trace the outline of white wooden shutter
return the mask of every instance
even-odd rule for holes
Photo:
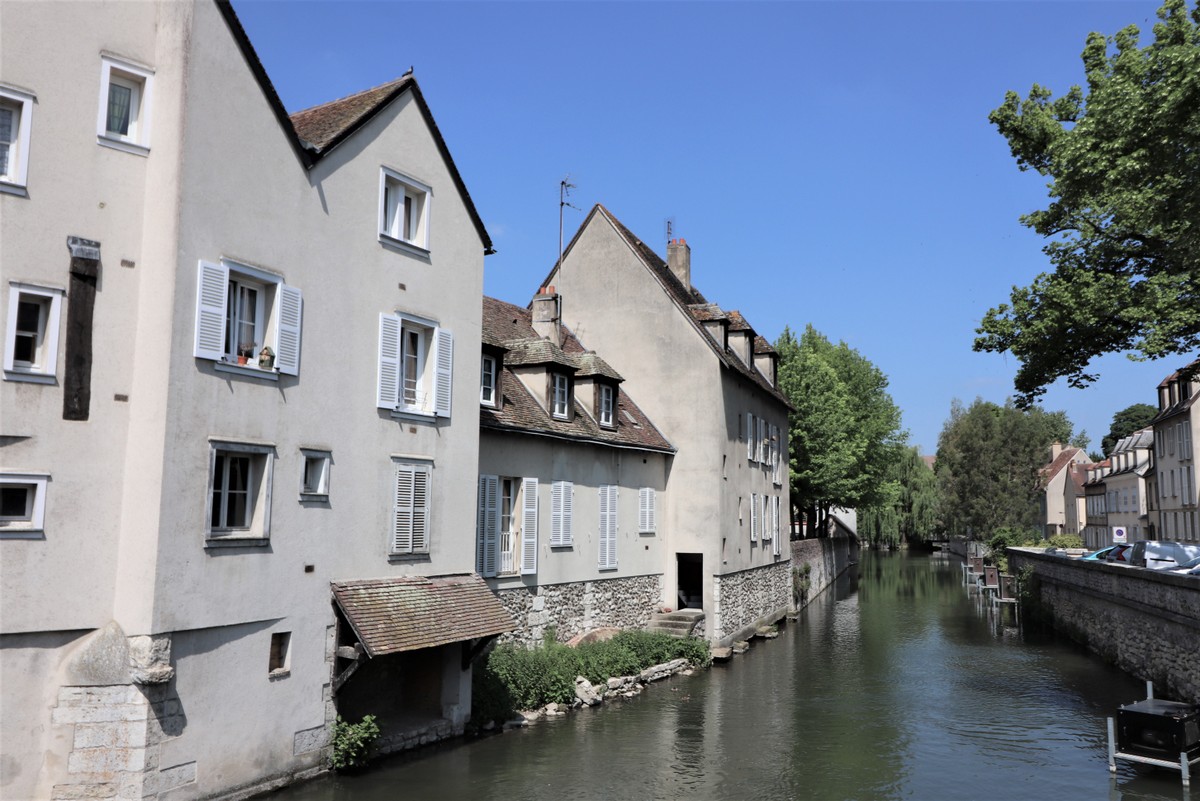
[[[645,487],[639,489],[639,531],[645,533],[656,533],[656,497],[654,488]]]
[[[377,407],[392,410],[398,408],[399,402],[401,320],[395,316],[390,314],[380,314],[378,370],[377,375]]]
[[[758,461],[761,463],[766,461],[767,439],[767,426],[765,418],[758,418],[757,423],[758,427],[757,438],[757,447]]]
[[[773,555],[777,556],[781,556],[780,515],[780,497],[775,495],[772,506],[773,510],[772,514],[773,544]]]
[[[537,570],[538,528],[538,492],[539,482],[537,478],[525,477],[522,483],[522,524],[520,574],[524,575],[535,574]]]
[[[758,495],[752,493],[750,504],[751,517],[750,536],[751,543],[757,541],[759,524],[759,508]]]
[[[200,261],[198,268],[196,326],[194,352],[194,357],[220,361],[225,357],[225,330],[226,324],[228,283],[228,268],[222,264]]]
[[[599,526],[599,568],[613,568],[617,567],[616,550],[617,522],[617,487],[612,485],[604,485],[599,488],[600,515]]]
[[[430,473],[427,468],[417,468],[413,474],[413,511],[412,544],[413,551],[428,551],[430,531],[429,524],[429,491]]]
[[[572,512],[573,486],[572,482],[562,481],[555,481],[552,485],[552,521],[551,546],[565,546],[572,544]]]
[[[298,375],[299,369],[301,337],[302,299],[300,289],[287,285],[278,285],[276,295],[275,318],[277,322],[277,330],[275,367],[283,374]]]
[[[413,543],[412,537],[413,523],[414,471],[410,466],[396,465],[393,525],[392,553],[408,553],[412,551]]]
[[[453,337],[450,331],[438,327],[435,334],[435,407],[436,415],[440,417],[451,417],[451,412],[453,353]]]
[[[479,479],[477,533],[477,560],[476,571],[483,576],[495,576],[497,559],[498,509],[498,477],[493,475],[481,475]]]
[[[747,413],[746,439],[747,443],[747,459],[752,462],[755,460],[755,434],[756,428],[753,414]]]

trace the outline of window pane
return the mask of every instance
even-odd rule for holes
[[[14,140],[16,132],[16,124],[17,116],[13,109],[5,107],[0,107],[0,175],[9,175],[9,159],[10,147]]]
[[[128,87],[110,82],[109,89],[107,121],[106,128],[109,133],[114,133],[124,136],[128,135],[129,129],[132,90]]]
[[[403,333],[403,344],[401,401],[404,405],[413,406],[417,405],[418,399],[419,373],[419,359],[420,337],[418,332],[406,329]]]
[[[0,518],[11,520],[28,520],[31,515],[31,502],[33,495],[33,488],[27,485],[9,485],[0,487]]]
[[[36,361],[43,321],[44,304],[36,301],[29,301],[21,299],[18,303],[17,317],[14,335],[14,361],[32,364]]]

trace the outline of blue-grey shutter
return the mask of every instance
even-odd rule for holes
[[[522,483],[522,522],[521,545],[520,574],[524,575],[535,574],[537,570],[538,528],[538,489],[539,483],[537,478],[525,477]]]
[[[451,332],[438,327],[435,334],[435,407],[436,415],[440,417],[451,417],[453,355],[453,337]]]

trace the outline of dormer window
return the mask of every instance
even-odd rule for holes
[[[570,392],[570,381],[567,375],[560,373],[551,373],[551,411],[553,418],[567,420],[569,416]]]
[[[605,384],[599,384],[598,409],[597,417],[601,426],[612,427],[615,425],[614,411],[615,407],[614,398],[614,390],[612,386]]]
[[[494,356],[483,354],[481,361],[481,378],[480,401],[482,405],[493,407],[497,406],[497,361]]]

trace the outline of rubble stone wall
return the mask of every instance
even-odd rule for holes
[[[1034,608],[1026,610],[1045,617],[1058,629],[1127,672],[1154,683],[1156,695],[1200,704],[1200,609],[1200,579],[1153,570],[1115,566],[1023,549],[1008,549],[1010,571],[1022,578],[1031,597],[1026,600]]]
[[[595,628],[612,627],[627,629],[643,628],[661,603],[662,583],[661,573],[639,576],[498,590],[498,598],[517,624],[517,629],[501,638],[501,642],[521,643],[531,648],[541,643],[548,627],[553,627],[557,641],[565,641]]]
[[[791,566],[787,560],[769,565],[714,577],[713,640],[725,645],[734,639],[741,639],[758,626],[772,623],[782,617],[791,607]]]

